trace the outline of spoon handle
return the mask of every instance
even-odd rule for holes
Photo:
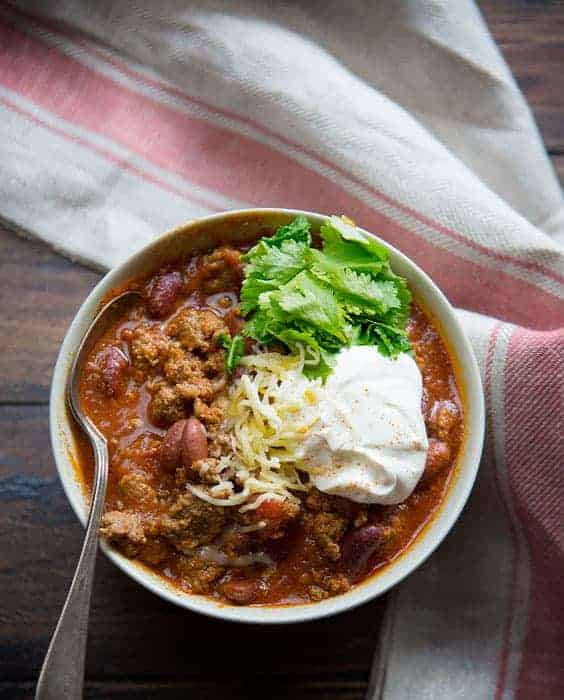
[[[80,556],[69,591],[46,655],[39,678],[35,696],[35,700],[81,700],[83,689],[85,656],[90,603],[97,550],[99,525],[104,506],[108,471],[108,451],[105,441],[88,430],[91,435],[95,458],[95,479],[85,538]]]

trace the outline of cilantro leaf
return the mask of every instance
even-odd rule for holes
[[[306,216],[300,215],[288,224],[279,227],[273,237],[265,239],[268,245],[280,247],[283,242],[289,240],[301,243],[308,247],[311,245],[311,226]]]
[[[337,262],[326,256],[324,252],[313,250],[311,254],[313,258],[311,269],[312,274],[329,284],[334,290],[340,302],[353,313],[384,314],[391,308],[399,308],[401,304],[394,282],[390,280],[378,279],[364,272],[358,272]]]
[[[304,269],[306,262],[306,258],[309,247],[303,243],[288,239],[281,242],[280,247],[257,244],[261,247],[253,255],[251,268],[241,291],[241,312],[246,315],[257,308],[260,295],[265,292],[276,289],[288,282],[296,275]]]
[[[386,356],[394,357],[401,352],[411,352],[411,346],[406,331],[378,322],[364,321],[353,327],[353,335],[354,339],[353,344],[358,345],[376,345],[382,354]]]
[[[328,262],[347,267],[358,272],[365,272],[377,274],[387,265],[388,257],[387,250],[374,241],[378,247],[378,255],[371,251],[365,246],[364,242],[346,240],[334,225],[327,223],[320,227],[320,232],[323,243],[323,252]]]
[[[320,230],[324,243],[324,252],[331,256],[337,250],[339,254],[338,258],[343,259],[343,254],[350,256],[365,254],[366,258],[370,257],[374,265],[376,261],[387,262],[389,258],[388,250],[380,243],[360,230],[351,222],[343,218],[332,216],[329,221],[322,225]]]
[[[243,334],[264,344],[283,343],[292,353],[304,349],[308,360],[304,372],[311,377],[326,377],[331,371],[337,353],[342,347],[358,344],[374,345],[385,355],[393,357],[411,349],[406,330],[411,298],[406,281],[391,270],[387,247],[358,229],[348,220],[332,217],[320,227],[322,250],[313,248],[310,224],[304,215],[277,229],[273,236],[263,238],[243,256],[245,278],[241,293],[241,309],[246,318]]]
[[[269,248],[281,248],[285,242],[290,241],[295,243],[302,244],[308,249],[311,244],[311,226],[307,218],[303,215],[299,215],[290,223],[279,227],[273,236],[261,238],[257,244],[241,257],[244,262],[255,262],[257,258],[267,254]]]
[[[281,287],[276,291],[261,296],[259,303],[262,309],[269,305],[271,313],[280,321],[287,323],[293,320],[334,336],[346,344],[347,340],[343,327],[345,322],[344,312],[338,303],[330,287],[320,282],[308,272],[302,271],[289,282]]]
[[[232,337],[226,333],[222,333],[218,335],[218,340],[221,345],[227,352],[225,362],[225,367],[228,374],[232,374],[235,368],[239,365],[241,360],[245,353],[244,340],[241,335],[236,335]]]

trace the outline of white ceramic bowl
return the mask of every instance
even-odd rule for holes
[[[182,607],[221,619],[252,623],[285,623],[305,621],[335,614],[359,605],[384,593],[418,567],[437,547],[453,526],[467,500],[477,474],[484,436],[484,402],[479,372],[474,354],[449,302],[427,275],[404,255],[382,240],[389,249],[393,269],[406,278],[415,297],[439,328],[454,360],[465,414],[465,434],[454,477],[440,510],[408,550],[386,568],[345,593],[320,602],[298,605],[250,607],[233,606],[202,596],[183,593],[143,566],[124,557],[105,543],[101,544],[103,550],[112,561],[133,579],[161,597]],[[281,224],[303,212],[315,226],[321,224],[327,217],[314,213],[280,209],[254,209],[222,213],[190,222],[159,237],[107,274],[92,291],[77,313],[64,339],[54,371],[50,401],[50,434],[57,467],[66,494],[77,516],[84,525],[87,518],[87,504],[75,467],[75,450],[70,421],[65,404],[65,387],[73,356],[103,299],[114,289],[133,278],[155,269],[163,262],[195,250],[208,248],[220,241],[246,242],[265,227]]]

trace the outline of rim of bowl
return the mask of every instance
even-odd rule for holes
[[[485,427],[485,408],[480,373],[474,353],[449,301],[429,276],[410,259],[387,241],[368,231],[362,230],[388,247],[393,268],[404,275],[408,273],[410,287],[416,298],[426,296],[422,304],[438,326],[453,359],[465,414],[465,432],[453,479],[437,512],[407,549],[392,562],[345,593],[313,603],[255,606],[234,606],[200,595],[183,592],[140,563],[126,558],[101,539],[100,547],[109,559],[136,582],[165,600],[189,610],[227,621],[262,624],[279,624],[309,621],[337,614],[361,605],[385,593],[420,566],[437,548],[453,527],[468,499],[477,475],[483,446]],[[301,210],[270,207],[226,211],[189,221],[158,236],[107,273],[91,291],[77,312],[66,333],[55,364],[50,393],[50,439],[58,473],[66,496],[80,522],[85,526],[89,510],[76,468],[77,460],[70,457],[74,446],[65,402],[65,386],[73,355],[102,300],[118,286],[125,269],[141,265],[144,261],[177,236],[191,232],[197,234],[199,228],[230,219],[271,216],[292,217],[302,214],[317,225],[328,219],[328,215]]]

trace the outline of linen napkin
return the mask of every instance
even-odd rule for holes
[[[468,0],[400,0],[395,2],[311,0],[264,3],[260,0],[134,1],[38,0],[0,4],[0,217],[19,232],[38,237],[74,259],[106,270],[168,227],[214,211],[251,206],[285,206],[329,213],[344,213],[404,251],[436,280],[459,311],[481,365],[488,412],[488,445],[476,487],[458,525],[436,553],[389,597],[388,611],[370,681],[367,698],[564,698],[562,651],[564,647],[564,502],[562,424],[564,285],[564,211],[562,195],[528,109],[477,8]]]

